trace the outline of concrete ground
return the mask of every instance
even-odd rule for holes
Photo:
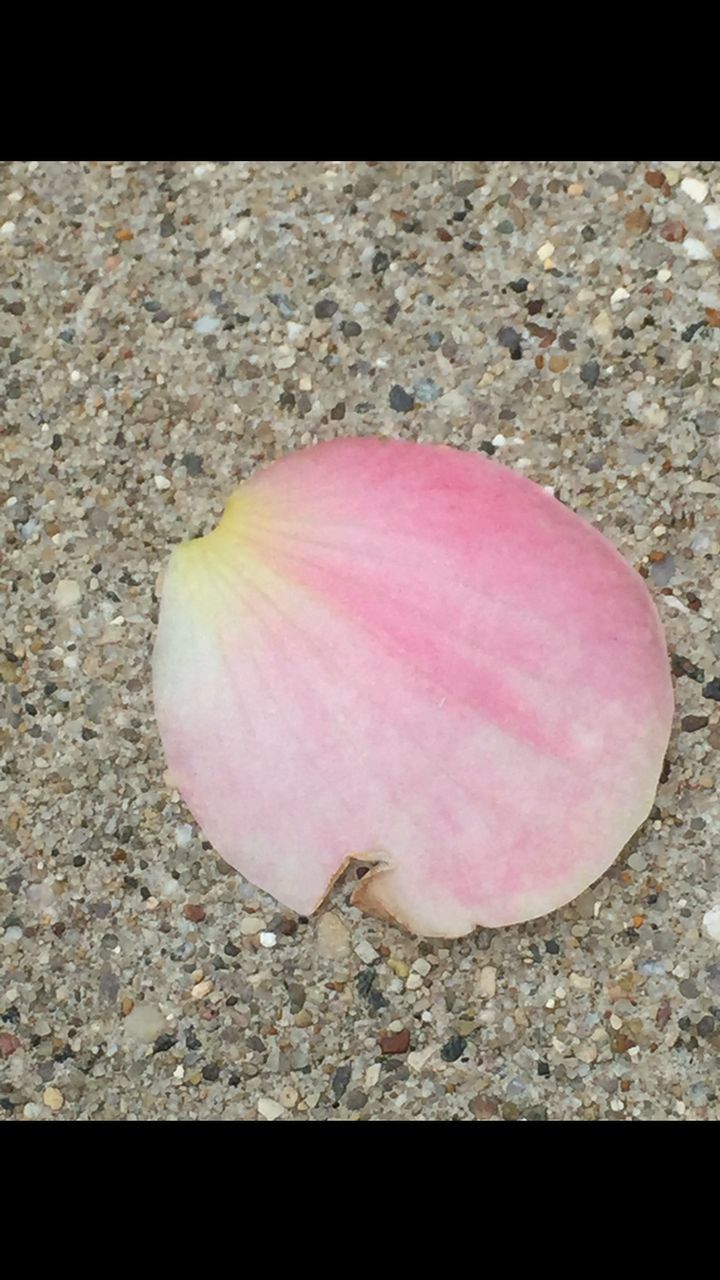
[[[4,736],[0,802],[0,1116],[9,1119],[720,1119],[720,892],[717,783],[720,746],[720,531],[720,166],[652,160],[628,163],[6,163],[0,170],[0,475]],[[231,871],[209,848],[169,782],[153,718],[148,667],[157,616],[156,579],[173,543],[214,525],[235,482],[291,447],[334,436],[377,433],[493,451],[594,521],[648,580],[672,651],[678,711],[654,813],[608,874],[572,905],[539,921],[446,943],[415,939],[348,906],[352,875],[336,888],[322,913],[304,923]]]

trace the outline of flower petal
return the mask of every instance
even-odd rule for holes
[[[155,707],[170,769],[192,812],[219,853],[255,883],[304,915],[316,909],[349,857],[377,863],[356,888],[355,902],[422,935],[451,936],[537,917],[569,901],[606,870],[651,809],[670,730],[673,694],[662,629],[644,582],[600,534],[532,482],[481,456],[434,446],[376,439],[337,440],[289,455],[257,474],[232,496],[217,530],[174,551],[166,573],[154,662]]]

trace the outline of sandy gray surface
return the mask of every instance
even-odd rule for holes
[[[2,1118],[720,1119],[720,939],[717,764],[720,748],[719,479],[720,464],[720,165],[659,162],[587,164],[256,164],[12,163],[0,169],[0,364],[4,726],[0,867],[0,1102]],[[227,868],[208,848],[168,780],[152,713],[149,677],[158,573],[172,543],[213,526],[234,483],[288,448],[341,434],[377,433],[482,448],[546,486],[601,528],[649,581],[674,655],[677,708],[666,773],[650,820],[606,876],[565,910],[532,923],[447,943],[418,940],[349,908],[350,880],[336,887],[324,913],[301,922]]]

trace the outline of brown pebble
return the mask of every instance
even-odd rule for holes
[[[681,723],[682,730],[686,732],[694,732],[704,728],[709,724],[709,717],[701,715],[688,715],[682,718]]]
[[[657,189],[662,188],[665,183],[665,176],[663,172],[659,170],[650,170],[645,173],[644,179],[647,185]]]
[[[624,1033],[620,1032],[610,1037],[611,1050],[615,1054],[625,1053],[630,1049],[635,1047],[636,1042]]]
[[[567,358],[559,355],[552,355],[549,360],[549,367],[552,372],[557,373],[563,372],[567,367],[569,362]]]
[[[379,1044],[381,1049],[384,1054],[402,1054],[406,1052],[409,1046],[410,1040],[410,1032],[406,1028],[401,1031],[396,1033],[383,1033],[379,1038]]]
[[[666,241],[674,243],[680,243],[684,240],[687,233],[685,225],[680,220],[668,220],[660,227],[660,234]]]
[[[195,923],[202,922],[206,917],[205,909],[200,904],[188,904],[184,907],[183,914],[186,919]]]
[[[666,553],[658,550],[654,550],[649,553],[649,560],[653,563],[659,563],[663,561],[666,557]]]
[[[469,1108],[473,1116],[479,1120],[487,1120],[498,1114],[498,1103],[494,1098],[479,1094],[470,1101]]]
[[[134,1002],[132,998],[126,997],[121,1000],[121,1011],[124,1016],[128,1016],[132,1011],[134,1007]]]
[[[551,345],[557,339],[557,334],[555,330],[537,324],[533,322],[528,322],[527,327],[529,332],[534,336],[541,339],[540,348],[546,348]]]
[[[444,228],[439,228],[437,231],[437,238],[444,243],[446,243],[452,240],[452,235]]]
[[[667,1024],[671,1016],[671,1008],[668,1001],[664,1000],[659,1007],[655,1019],[656,1025],[662,1030]]]
[[[624,222],[627,229],[635,234],[642,234],[646,232],[650,226],[651,222],[651,218],[647,210],[643,208],[639,208],[626,215]]]
[[[122,228],[116,232],[116,239],[121,242],[128,242],[134,240],[134,233],[128,228]]]
[[[536,368],[541,369],[543,368],[545,363],[543,355],[537,354],[534,361]]]
[[[720,311],[710,307],[707,307],[705,311],[706,320],[709,325],[713,327],[720,327]]]
[[[6,1059],[10,1057],[22,1047],[19,1039],[15,1035],[4,1033],[0,1035],[0,1058]]]

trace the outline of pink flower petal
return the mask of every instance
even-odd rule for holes
[[[643,581],[600,534],[530,481],[483,457],[447,448],[373,439],[346,439],[295,452],[258,473],[231,498],[217,530],[174,551],[166,574],[154,663],[155,708],[170,770],[195,817],[220,854],[252,881],[303,915],[316,910],[349,857],[377,863],[354,891],[358,905],[423,935],[461,936],[478,925],[499,926],[540,916],[571,900],[605,871],[651,809],[672,722],[672,688],[659,618]]]

